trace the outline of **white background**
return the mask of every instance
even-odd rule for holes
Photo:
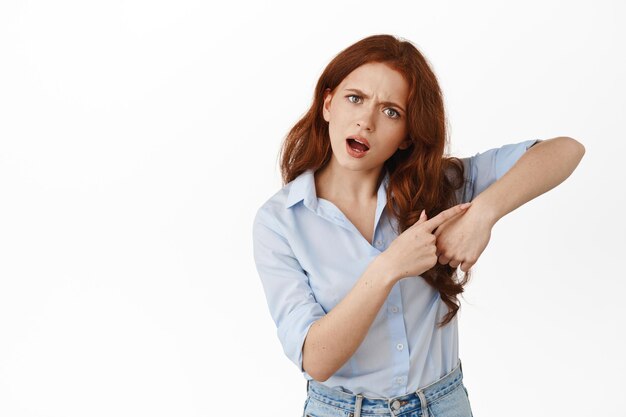
[[[306,393],[304,377],[282,352],[252,257],[251,225],[257,208],[281,188],[277,154],[284,136],[309,107],[317,78],[335,54],[365,36],[386,32],[412,41],[430,61],[445,95],[452,155],[463,156],[532,138],[573,137],[585,145],[587,152],[577,170],[562,184],[500,220],[465,292],[460,315],[460,353],[474,416],[624,415],[625,326],[623,257],[624,250],[626,71],[626,8],[621,1],[541,1],[521,2],[449,2],[317,1],[303,6],[292,2],[118,1],[3,1],[0,6],[0,416],[301,416]]]

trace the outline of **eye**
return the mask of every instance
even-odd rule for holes
[[[356,97],[360,99],[361,99],[361,96],[355,95],[354,94],[346,96],[350,102],[354,103],[356,103],[349,98],[353,97]]]
[[[395,116],[392,116],[393,119],[397,119],[400,118],[400,113],[394,109],[392,108],[388,108],[384,110],[391,110]]]

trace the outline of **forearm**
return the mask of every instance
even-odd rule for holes
[[[350,291],[334,308],[310,327],[303,346],[303,369],[316,380],[325,381],[344,365],[362,343],[370,327],[389,294],[396,280],[392,278],[383,258],[380,254],[369,266]]]
[[[548,191],[564,181],[572,173],[579,163],[585,152],[584,146],[574,139],[566,137],[557,137],[536,144],[525,152],[515,164],[497,181],[477,196],[473,201],[473,209],[480,209],[493,225],[501,218],[525,203]]]

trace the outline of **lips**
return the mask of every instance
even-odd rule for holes
[[[359,143],[352,139],[348,139],[345,143],[346,151],[349,155],[355,158],[361,158],[368,154],[369,150],[363,145]]]
[[[353,140],[360,143],[366,147],[366,150],[369,150],[370,146],[368,140],[363,137],[359,135],[352,135],[347,138],[347,140],[353,139],[351,140]]]

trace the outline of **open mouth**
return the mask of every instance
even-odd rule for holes
[[[368,149],[369,151],[369,147],[362,143],[354,139],[350,138],[347,139],[348,145],[349,147],[356,152],[362,153],[367,151]]]

